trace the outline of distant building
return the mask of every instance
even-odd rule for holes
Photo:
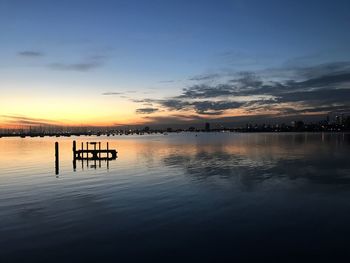
[[[341,115],[336,115],[335,118],[335,123],[338,125],[342,125],[344,122],[344,114],[339,114]]]

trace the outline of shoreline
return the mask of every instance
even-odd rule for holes
[[[335,134],[350,133],[350,130],[330,131],[254,131],[232,130],[213,130],[211,131],[176,131],[168,132],[164,131],[150,132],[139,132],[117,133],[87,133],[89,134],[83,133],[73,133],[71,134],[67,133],[59,134],[61,133],[43,134],[0,134],[0,138],[30,138],[61,137],[81,137],[79,136],[89,137],[91,136],[98,137],[102,136],[103,137],[128,136],[133,135],[143,136],[146,135],[164,135],[184,133],[202,134],[215,133],[253,133],[257,134],[261,133],[276,134],[286,134],[299,133],[316,134],[320,134],[324,133],[329,134]]]

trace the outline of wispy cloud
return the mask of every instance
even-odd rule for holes
[[[219,78],[221,75],[217,73],[211,73],[209,74],[205,74],[194,76],[189,78],[189,80],[198,81],[204,81],[213,80]]]
[[[49,68],[53,69],[54,70],[73,71],[78,71],[85,72],[96,68],[100,66],[100,63],[94,62],[87,62],[83,63],[70,63],[72,64],[66,63],[53,63],[49,64]]]
[[[52,70],[69,71],[74,71],[85,72],[90,71],[102,66],[104,62],[105,58],[105,56],[93,55],[95,56],[91,56],[84,59],[80,62],[69,63],[63,62],[59,62],[51,63],[47,66]]]
[[[18,125],[29,126],[27,125],[36,126],[45,126],[60,125],[60,123],[59,122],[47,119],[37,118],[33,118],[24,116],[12,115],[0,115],[0,116],[6,123],[14,125]]]
[[[101,94],[103,95],[110,96],[110,95],[114,96],[112,95],[122,95],[125,93],[119,92],[105,92]]]
[[[22,57],[33,58],[40,57],[44,56],[44,53],[39,51],[27,50],[23,50],[25,51],[21,51],[17,53],[19,57],[20,56]]]
[[[159,81],[159,83],[173,83],[176,81],[174,80],[163,80]]]
[[[150,107],[146,108],[140,108],[136,109],[136,113],[139,114],[151,114],[156,112],[160,109],[156,108],[153,108]]]

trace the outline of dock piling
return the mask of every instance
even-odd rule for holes
[[[89,168],[89,152],[88,145],[89,145],[87,141],[86,143],[86,154],[87,168]]]
[[[59,173],[59,146],[58,142],[55,142],[55,174],[58,175]]]

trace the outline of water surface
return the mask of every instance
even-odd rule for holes
[[[86,262],[90,261],[131,262],[170,262],[202,262],[268,260],[277,260],[281,262],[312,261],[330,261],[346,257],[350,238],[350,134],[295,133],[281,134],[195,133],[181,134],[134,136],[50,138],[0,138],[0,262]],[[110,148],[116,148],[118,152],[117,160],[99,163],[78,161],[74,172],[72,160],[72,140],[77,140],[79,146],[82,141],[94,141],[109,142]],[[60,158],[59,175],[55,174],[54,141],[60,144]]]

